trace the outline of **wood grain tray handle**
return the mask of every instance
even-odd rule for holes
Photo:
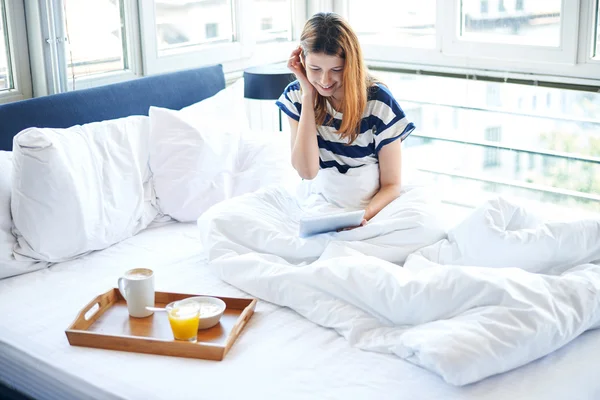
[[[103,294],[99,295],[87,304],[77,315],[74,321],[68,329],[86,330],[101,316],[103,312],[111,306],[117,300],[114,294],[114,289],[111,289]],[[89,312],[96,306],[99,308],[92,314],[88,315]]]

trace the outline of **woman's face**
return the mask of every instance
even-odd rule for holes
[[[343,84],[342,77],[345,64],[345,60],[338,56],[327,55],[323,53],[308,53],[304,61],[308,80],[317,90],[323,97],[333,97],[339,100],[343,94]]]

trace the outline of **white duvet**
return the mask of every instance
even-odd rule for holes
[[[445,235],[437,223],[436,204],[425,188],[410,187],[365,226],[355,230],[301,239],[297,233],[299,218],[304,214],[333,209],[359,207],[373,190],[371,183],[377,171],[363,171],[362,178],[322,171],[303,196],[297,197],[281,189],[272,188],[226,201],[213,207],[197,221],[211,266],[223,280],[261,299],[290,308],[317,324],[334,329],[353,345],[365,350],[393,354],[438,374],[450,384],[464,385],[516,368],[552,352],[574,339],[583,332],[600,326],[600,266],[590,263],[600,259],[600,220],[564,222],[543,222],[525,210],[500,198],[486,203]],[[361,181],[362,192],[349,192],[348,178]]]

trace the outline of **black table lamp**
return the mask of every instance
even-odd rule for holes
[[[271,64],[259,66],[251,67],[244,70],[244,98],[263,100],[277,100],[281,95],[287,85],[296,79],[293,73],[292,74],[285,64]],[[282,131],[282,119],[281,110],[279,110],[279,130]]]

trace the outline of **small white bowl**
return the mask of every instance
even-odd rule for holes
[[[191,301],[199,303],[201,305],[198,330],[210,328],[218,324],[226,308],[225,302],[219,298],[207,296],[197,296],[184,299],[185,302]]]

